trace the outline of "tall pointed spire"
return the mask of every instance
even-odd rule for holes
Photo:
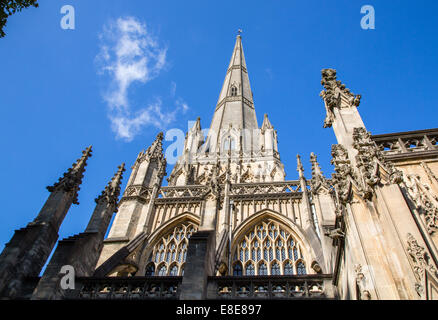
[[[48,186],[47,189],[50,193],[58,190],[62,190],[67,192],[74,191],[75,195],[73,199],[73,204],[79,204],[77,197],[77,193],[80,189],[79,185],[81,184],[86,165],[87,165],[86,161],[92,156],[91,151],[92,153],[92,146],[87,147],[82,153],[82,157],[78,159],[66,173],[52,186]]]
[[[120,194],[120,187],[123,176],[123,172],[125,171],[125,163],[123,163],[118,167],[118,170],[115,174],[111,180],[99,196],[95,199],[96,203],[98,203],[101,201],[105,201],[108,203],[112,204],[116,204],[118,200],[118,198]]]
[[[211,145],[216,145],[222,131],[231,128],[239,130],[244,129],[250,129],[248,130],[258,129],[258,126],[254,107],[253,98],[242,45],[242,39],[239,33],[236,39],[234,48],[217,104],[210,128],[209,138],[216,141],[210,141]],[[244,138],[244,148],[250,148],[250,138]]]

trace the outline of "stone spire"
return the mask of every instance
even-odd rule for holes
[[[312,165],[312,177],[322,176],[323,175],[319,164],[317,161],[317,156],[312,152],[310,156],[310,160]]]
[[[328,191],[329,187],[327,181],[322,172],[319,164],[317,160],[317,156],[312,152],[310,156],[310,161],[312,166],[311,171],[312,169],[312,177],[310,181],[311,188],[312,192],[317,192],[320,186],[324,186]]]
[[[84,150],[81,158],[77,160],[59,180],[52,186],[46,187],[51,193],[36,218],[24,228],[16,230],[12,238],[6,245],[0,256],[0,298],[18,298],[23,295],[25,288],[24,284],[27,277],[37,277],[43,267],[58,239],[58,231],[72,203],[78,204],[77,199],[77,194],[81,183],[87,160],[91,155],[91,146]]]
[[[268,129],[273,129],[273,126],[270,121],[267,114],[264,114],[264,118],[261,129],[262,132]]]
[[[115,210],[116,208],[116,203],[118,202],[118,198],[120,194],[120,187],[123,176],[123,172],[126,171],[125,167],[125,163],[123,163],[118,167],[118,171],[115,174],[112,179],[105,188],[102,192],[95,200],[96,203],[105,202],[112,205],[115,205]]]
[[[162,141],[164,136],[162,131],[161,133],[158,133],[154,142],[148,148],[145,152],[140,153],[142,156],[152,158],[162,158],[163,156],[163,152]]]
[[[125,164],[123,163],[100,195],[95,199],[96,206],[85,231],[76,235],[66,238],[58,242],[58,244],[44,273],[33,293],[31,299],[36,300],[45,300],[62,299],[70,293],[59,286],[63,275],[60,271],[66,265],[72,266],[75,271],[75,276],[92,276],[103,246],[103,240],[113,213],[117,211],[117,204],[123,172],[125,171]]]
[[[251,130],[258,129],[258,127],[251,88],[244,55],[240,33],[236,39],[236,41],[230,62],[218,100],[214,115],[211,123],[209,135],[210,144],[214,149],[219,140],[221,131],[231,128],[239,130],[243,129],[247,129]],[[244,138],[244,149],[249,150],[250,146],[250,138]]]
[[[79,185],[81,184],[88,158],[92,156],[92,146],[90,146],[81,153],[83,153],[82,157],[77,160],[72,166],[53,186],[48,186],[47,189],[50,192],[54,192],[60,190],[67,192],[74,192],[74,196],[73,201],[74,204],[79,204],[77,198],[77,194],[80,189]]]

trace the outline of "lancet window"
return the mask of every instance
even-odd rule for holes
[[[237,88],[234,86],[232,86],[231,89],[231,96],[237,96]]]
[[[197,226],[190,222],[184,222],[176,227],[159,240],[155,245],[153,249],[147,265],[145,275],[148,276],[176,276],[183,275],[187,252],[188,244],[188,240],[193,233],[197,231]]]
[[[254,226],[240,241],[234,248],[232,274],[236,276],[241,275],[249,276],[254,275],[303,275],[307,273],[305,258],[302,253],[302,243],[290,232],[280,224],[273,220],[266,220]]]

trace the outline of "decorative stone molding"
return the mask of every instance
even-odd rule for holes
[[[433,275],[438,276],[437,270],[433,263],[429,254],[424,247],[420,246],[414,236],[410,232],[407,235],[407,252],[409,253],[413,266],[414,274],[417,280],[415,287],[416,291],[420,297],[424,294],[425,274],[426,270],[432,273]]]
[[[336,69],[322,69],[322,78],[321,83],[324,87],[326,91],[322,91],[320,95],[324,100],[326,104],[326,108],[327,114],[326,118],[324,122],[324,128],[331,127],[334,120],[333,108],[358,107],[361,99],[361,95],[356,95],[353,93],[343,84],[337,78]],[[342,103],[343,100],[346,103]]]
[[[403,175],[402,172],[396,169],[393,163],[386,161],[382,153],[371,138],[371,134],[363,127],[354,128],[353,133],[353,139],[354,141],[353,146],[358,152],[355,158],[357,167],[359,171],[358,183],[361,189],[361,194],[364,199],[371,199],[373,195],[375,186],[381,183],[380,170],[380,166],[383,166],[388,173],[388,182],[393,184],[401,183]]]
[[[350,161],[348,158],[348,154],[346,149],[342,145],[338,144],[336,145],[332,145],[332,152],[331,150],[332,157],[331,164],[335,166],[335,171],[332,175],[332,183],[336,190],[340,201],[343,205],[350,201],[351,189],[352,185],[349,177],[353,176],[353,172]]]
[[[136,162],[134,166],[148,159],[152,159],[154,158],[161,159],[159,160],[164,159],[163,152],[162,141],[164,136],[162,131],[161,133],[160,131],[156,137],[155,141],[153,142],[151,146],[148,147],[146,151],[144,151],[140,152],[137,158]]]
[[[438,231],[438,199],[435,198],[434,195],[429,192],[429,187],[421,183],[421,178],[417,175],[407,175],[405,180],[405,184],[407,188],[408,193],[415,205],[419,213],[424,216],[425,221],[427,230],[430,235]]]
[[[100,203],[105,202],[111,205],[115,207],[113,208],[117,208],[118,196],[119,198],[120,192],[120,186],[125,168],[125,164],[123,163],[122,165],[118,167],[118,170],[112,179],[105,188],[102,192],[95,200],[96,203]]]
[[[358,299],[361,300],[371,300],[371,295],[369,291],[365,290],[366,286],[366,278],[362,270],[362,265],[358,264],[354,265],[354,270],[356,274],[356,283],[358,291]]]
[[[363,126],[358,128],[354,128],[353,135],[353,141],[354,139],[353,147],[359,152],[356,156],[356,164],[360,173],[362,190],[361,191],[363,198],[367,199],[371,199],[374,191],[373,187],[380,182],[379,169],[379,163],[375,160],[377,159],[383,162],[383,157],[370,138],[370,134]]]
[[[428,178],[431,184],[432,183],[438,183],[438,178],[432,171],[429,167],[426,162],[422,161],[421,161],[420,165],[422,166],[425,171]]]
[[[53,186],[48,186],[46,187],[49,192],[61,191],[68,192],[74,192],[73,203],[75,204],[79,204],[77,197],[78,197],[78,192],[80,189],[80,184],[82,183],[83,173],[84,173],[88,158],[92,156],[92,147],[90,146],[84,150],[81,158],[76,161],[72,166]]]
[[[328,182],[326,178],[325,178],[317,161],[317,156],[312,152],[310,156],[310,160],[312,165],[311,169],[312,171],[312,177],[310,181],[311,190],[313,194],[320,193],[328,193],[330,189],[329,183]]]

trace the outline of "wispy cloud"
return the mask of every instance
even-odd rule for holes
[[[154,102],[136,111],[131,107],[128,94],[130,86],[136,82],[145,84],[156,77],[167,65],[167,48],[160,45],[158,41],[148,30],[146,24],[133,17],[125,17],[112,21],[103,27],[103,32],[99,35],[100,43],[100,51],[96,58],[98,66],[98,73],[109,76],[108,87],[102,96],[108,105],[109,117],[112,123],[112,128],[118,138],[130,141],[140,132],[142,127],[152,125],[158,128],[163,128],[175,119],[176,112],[180,110],[185,112],[187,105],[177,100],[172,111],[164,111],[160,97]],[[171,91],[175,94],[176,84],[171,84]]]

